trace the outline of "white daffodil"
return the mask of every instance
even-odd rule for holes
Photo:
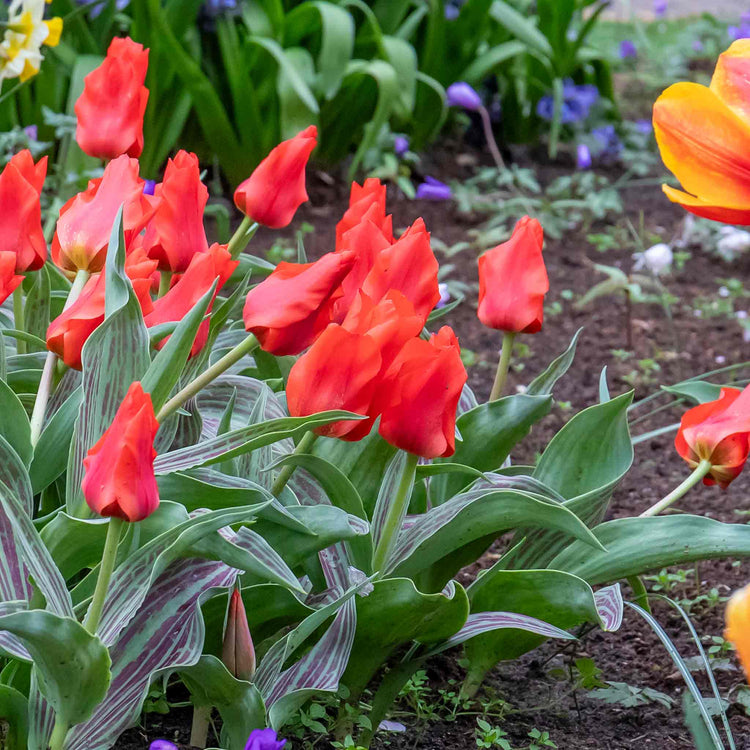
[[[41,51],[42,45],[55,46],[59,43],[63,22],[58,16],[49,20],[44,19],[45,0],[12,0],[8,10],[8,19],[0,46],[0,79],[18,77],[22,81],[29,79],[38,72],[43,58]]]

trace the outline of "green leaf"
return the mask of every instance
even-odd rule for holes
[[[463,72],[461,79],[475,86],[479,85],[502,64],[526,52],[526,45],[520,41],[513,40],[500,43],[478,56],[474,60]]]
[[[26,297],[24,307],[25,327],[27,332],[44,341],[50,321],[50,283],[46,265],[34,274],[34,282]]]
[[[503,26],[530,49],[546,58],[551,58],[554,53],[549,41],[530,19],[526,17],[502,0],[494,0],[490,12],[492,18]]]
[[[0,684],[0,726],[5,732],[4,737],[4,747],[8,750],[27,750],[28,720],[28,702],[26,696],[9,685]]]
[[[674,395],[687,398],[694,404],[700,404],[716,400],[720,397],[721,386],[708,382],[697,380],[692,381],[687,381],[670,386],[661,386],[662,390]]]
[[[577,342],[583,328],[579,328],[574,335],[568,347],[565,351],[552,361],[546,370],[535,378],[529,385],[526,391],[526,395],[544,395],[551,394],[554,387],[558,380],[567,372],[571,365],[575,355]]]
[[[27,467],[31,462],[33,450],[31,444],[29,419],[23,406],[16,395],[5,381],[0,380],[0,436],[4,437],[13,448]]]

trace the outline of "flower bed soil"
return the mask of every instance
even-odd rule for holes
[[[636,397],[644,397],[660,383],[667,384],[719,367],[717,356],[728,364],[750,359],[739,325],[725,318],[695,318],[690,303],[696,296],[716,293],[718,277],[750,278],[750,256],[729,264],[698,250],[683,268],[666,280],[669,291],[680,299],[673,308],[674,330],[670,330],[660,305],[636,305],[633,312],[635,357],[623,363],[611,351],[626,348],[624,305],[612,298],[600,299],[588,310],[576,311],[560,292],[571,289],[577,298],[602,278],[591,263],[617,264],[627,271],[633,265],[629,250],[598,253],[585,239],[586,231],[574,231],[559,241],[547,240],[544,252],[552,287],[547,302],[560,301],[563,312],[547,317],[541,334],[519,338],[532,349],[522,372],[510,374],[508,391],[532,379],[562,350],[579,327],[584,326],[574,364],[554,392],[558,401],[570,401],[572,412],[557,407],[512,454],[515,463],[529,462],[573,413],[597,401],[600,370],[606,364],[610,390],[614,396],[631,388],[622,378],[634,368],[635,359],[652,358],[662,367],[650,386],[637,388]],[[622,628],[617,633],[594,632],[560,652],[560,644],[551,642],[517,661],[499,665],[490,675],[484,689],[508,701],[516,710],[499,723],[514,746],[527,747],[529,729],[547,730],[560,750],[693,747],[681,716],[682,679],[654,633],[632,612],[627,610]],[[688,473],[672,446],[673,435],[665,435],[637,445],[634,467],[614,495],[609,518],[637,515],[675,487]],[[572,693],[568,682],[556,680],[547,673],[585,655],[594,659],[604,679],[659,690],[677,699],[672,710],[656,704],[627,708],[590,698],[581,690]],[[401,707],[396,718],[407,726],[407,733],[380,735],[374,746],[379,749],[468,750],[475,747],[476,713],[445,721],[419,723]],[[334,227],[347,202],[347,188],[343,181],[312,171],[309,178],[311,201],[299,211],[294,227],[309,221],[316,229],[305,241],[311,259],[333,248]],[[476,352],[478,362],[469,369],[469,382],[481,400],[489,394],[500,341],[500,333],[484,329],[476,318],[476,298],[474,293],[443,320],[455,328],[462,346]],[[478,219],[458,214],[452,204],[410,201],[390,190],[388,208],[394,215],[394,227],[402,228],[422,214],[430,231],[449,245],[463,239]],[[678,232],[685,215],[655,187],[626,189],[622,194],[627,214],[636,226],[643,211],[647,227],[667,241]],[[750,477],[746,471],[725,493],[715,487],[694,489],[679,505],[685,509],[727,522],[745,522],[735,510],[748,510]],[[177,708],[168,717],[146,714],[144,727],[128,731],[115,746],[121,750],[139,750],[157,736],[186,742],[189,734],[190,710]],[[723,595],[750,580],[750,566],[721,560],[700,563],[700,591],[717,587]],[[654,612],[685,657],[697,653],[678,614],[665,604],[656,602]],[[458,652],[430,663],[427,674],[435,690],[463,677]],[[693,610],[693,621],[700,635],[721,635],[723,628],[723,605]],[[448,149],[433,155],[434,173],[441,178],[469,176],[465,168],[456,166],[456,152]],[[738,749],[750,747],[750,721],[736,705],[728,711]],[[476,253],[468,251],[453,258],[455,277],[474,285],[477,281]],[[679,420],[680,411],[671,409],[636,427],[638,433]],[[715,673],[723,693],[743,681],[739,670]],[[259,231],[250,248],[261,254],[276,235]],[[692,580],[671,593],[676,598],[696,596],[696,583]],[[538,176],[543,183],[568,170],[542,165]],[[498,545],[479,564],[489,567],[502,547]],[[463,573],[464,584],[475,576],[477,566]],[[698,683],[707,691],[706,680],[698,674]],[[603,222],[587,231],[605,231]]]

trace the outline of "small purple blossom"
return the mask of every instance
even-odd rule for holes
[[[276,731],[270,728],[264,729],[256,729],[252,731],[245,746],[245,750],[282,750],[286,743],[285,739],[278,740]]]
[[[632,40],[626,39],[620,43],[619,50],[619,54],[621,59],[631,59],[637,57],[637,50],[636,46]]]
[[[458,7],[451,5],[446,5],[444,10],[445,20],[452,21],[458,18],[460,11]]]
[[[642,134],[647,135],[653,133],[653,125],[649,119],[638,119],[635,123],[637,131]]]
[[[410,144],[409,139],[405,136],[399,135],[394,138],[394,151],[397,156],[402,157],[408,152]]]
[[[105,7],[106,3],[103,0],[103,2],[93,5],[88,12],[89,18],[93,19],[99,16]],[[116,10],[122,10],[130,4],[130,0],[116,0],[115,4]],[[78,5],[85,5],[91,2],[91,0],[76,0]]]
[[[426,176],[424,182],[417,187],[416,194],[416,199],[439,201],[450,200],[452,197],[452,190],[448,185],[432,177]]]
[[[481,98],[476,90],[466,82],[457,82],[450,85],[446,91],[448,106],[459,107],[472,111],[476,111],[482,106],[482,102]]]
[[[591,168],[592,164],[592,156],[589,147],[585,144],[578,144],[576,151],[576,168],[579,170],[586,170]]]
[[[598,150],[598,155],[608,160],[616,159],[619,155],[623,148],[623,144],[618,136],[614,126],[612,124],[593,129],[591,133],[600,148]]]
[[[154,195],[156,183],[156,181],[147,179],[146,178],[143,189],[143,193],[147,195]]]
[[[664,16],[667,10],[668,4],[667,0],[654,0],[653,5],[653,9],[655,16],[660,18]]]
[[[692,48],[694,52],[699,53],[704,52],[704,46],[701,40],[696,38],[692,42]]]
[[[599,93],[596,87],[589,84],[577,85],[570,79],[565,79],[563,86],[563,101],[561,107],[561,123],[566,124],[583,121],[588,117],[591,107],[598,99]],[[550,95],[546,95],[539,100],[536,110],[538,117],[551,122],[554,115],[554,98]]]
[[[451,297],[448,287],[447,283],[439,283],[438,286],[440,298],[436,305],[436,308],[442,308],[450,301]]]
[[[38,130],[37,125],[31,125],[23,128],[24,132],[29,140],[34,141],[38,140]]]
[[[178,750],[178,746],[173,743],[164,739],[157,739],[150,743],[149,750]]]

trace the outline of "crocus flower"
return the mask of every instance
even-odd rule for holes
[[[143,121],[149,93],[144,84],[148,66],[148,50],[128,37],[122,38],[115,37],[110,44],[105,58],[101,65],[84,78],[84,88],[75,105],[77,121],[76,140],[83,151],[92,156],[104,159],[113,159],[123,154],[133,157],[139,157],[143,149]]]
[[[16,255],[12,252],[0,251],[0,304],[5,301],[22,282],[24,277],[16,274]]]
[[[348,246],[342,243],[345,234],[360,223],[365,216],[380,230],[389,244],[393,241],[392,222],[392,217],[386,214],[386,187],[378,178],[367,178],[361,186],[354,181],[351,186],[349,206],[336,227],[336,250],[344,249]]]
[[[90,181],[86,190],[73,197],[62,207],[51,249],[52,258],[59,267],[71,272],[86,270],[94,274],[103,268],[112,227],[119,208],[124,204],[123,229],[127,248],[152,217],[159,200],[143,193],[144,181],[138,176],[139,166],[138,161],[123,155],[110,162],[105,169],[103,177]]]
[[[154,301],[152,311],[143,318],[148,328],[165,323],[180,321],[210,289],[216,279],[220,279],[208,308],[210,313],[216,296],[238,265],[240,261],[233,260],[225,245],[215,243],[205,252],[200,252],[193,255],[185,271],[164,296]],[[209,320],[204,320],[200,325],[191,349],[190,356],[195,356],[205,345],[209,331]],[[169,337],[165,337],[157,344],[157,348],[163,347]]]
[[[566,79],[563,84],[563,98],[560,113],[560,120],[563,125],[583,121],[588,117],[591,108],[599,98],[599,92],[595,86],[588,84],[576,85],[572,79]],[[537,115],[547,121],[552,121],[554,114],[554,98],[550,95],[545,95],[538,101],[536,111]]]
[[[430,176],[426,176],[424,182],[417,187],[416,194],[417,199],[437,201],[450,200],[452,197],[452,190],[448,185]]]
[[[92,276],[87,282],[78,298],[49,324],[46,336],[47,348],[56,354],[69,367],[80,370],[82,366],[81,356],[83,346],[95,329],[105,320],[105,275],[101,273]],[[144,315],[152,311],[153,305],[150,295],[151,276],[156,269],[156,262],[146,256],[142,248],[138,248],[128,255],[125,262],[125,271],[131,282],[136,296],[139,301]]]
[[[26,149],[12,157],[0,175],[0,251],[13,253],[16,259],[15,268],[17,272],[21,272],[37,270],[43,266],[47,257],[47,246],[44,236],[41,221],[40,195],[46,174],[47,160],[46,155],[35,166],[31,153]]]
[[[482,255],[479,259],[479,296],[478,317],[483,324],[491,328],[508,332],[537,333],[542,327],[544,297],[550,287],[542,254],[543,230],[538,221],[526,216],[517,223],[509,240]]]
[[[230,599],[229,610],[222,645],[222,660],[230,673],[236,678],[242,680],[250,680],[255,672],[256,661],[255,652],[250,632],[243,600],[239,589],[234,588]]]
[[[711,469],[702,482],[707,485],[719,484],[724,490],[740,474],[748,457],[750,434],[750,385],[742,391],[734,388],[723,388],[718,400],[700,404],[690,409],[683,415],[675,441],[675,447],[679,455],[694,469],[702,459],[711,463]]]
[[[469,84],[465,82],[456,82],[447,87],[446,94],[446,99],[448,106],[459,107],[472,111],[476,111],[482,107],[482,101],[477,91]]]
[[[178,746],[169,741],[162,739],[158,739],[151,742],[149,746],[149,750],[178,750]]]
[[[115,517],[132,522],[143,520],[153,513],[159,505],[159,496],[153,466],[156,452],[152,444],[160,424],[156,421],[150,395],[144,392],[140,382],[134,382],[130,387],[110,426],[95,445],[90,448],[84,461],[85,474],[82,484],[82,490],[87,503],[94,512],[105,517]]]
[[[442,282],[438,284],[438,288],[440,296],[438,303],[436,304],[436,308],[439,309],[445,306],[451,299],[451,295],[447,283],[442,283]]]
[[[282,750],[285,746],[286,740],[278,738],[276,731],[270,728],[256,729],[252,731],[245,746],[245,750]]]
[[[58,46],[64,21],[60,17],[44,20],[46,0],[11,0],[7,12],[7,18],[3,24],[4,31],[0,46],[0,79],[19,77],[22,83],[33,76],[39,71],[43,57],[41,53],[41,46]]]
[[[746,586],[735,592],[728,601],[725,612],[726,629],[724,634],[726,639],[733,644],[745,673],[746,679],[750,680],[750,586]]]
[[[586,170],[591,168],[592,164],[592,156],[589,147],[585,144],[578,144],[576,150],[576,168],[580,170]]]
[[[408,152],[410,143],[408,138],[405,136],[399,135],[394,138],[394,152],[397,156],[402,157]]]
[[[243,312],[246,330],[255,334],[264,350],[277,355],[298,354],[313,343],[331,321],[333,306],[342,281],[353,265],[355,257],[351,250],[327,254],[314,263],[302,264],[281,262],[269,277],[248,292]]]
[[[632,59],[637,57],[637,50],[636,46],[632,40],[626,39],[620,43],[619,50],[619,55],[621,59]]]
[[[685,192],[664,185],[663,189],[669,199],[698,216],[727,223],[750,225],[750,84],[750,40],[739,40],[719,57],[709,88],[692,82],[683,82],[671,85],[654,104],[653,119],[655,135],[664,163],[680,182]]]
[[[281,228],[287,226],[292,220],[299,206],[308,200],[305,184],[305,169],[310,155],[317,143],[317,127],[310,126],[292,138],[276,146],[245,181],[235,191],[234,200],[238,209],[252,220],[266,226],[273,228]]]
[[[154,195],[161,200],[156,212],[146,228],[143,245],[148,255],[158,261],[159,270],[183,274],[195,253],[206,252],[208,247],[203,221],[204,211],[208,198],[208,190],[201,181],[198,159],[195,154],[181,150],[168,162],[162,183],[155,187]]]
[[[458,342],[451,328],[446,325],[428,341],[418,338],[408,341],[394,361],[385,376],[379,390],[386,402],[382,405],[379,429],[380,435],[394,446],[425,458],[446,457],[454,454],[456,409],[467,375],[465,368],[461,360]]]

